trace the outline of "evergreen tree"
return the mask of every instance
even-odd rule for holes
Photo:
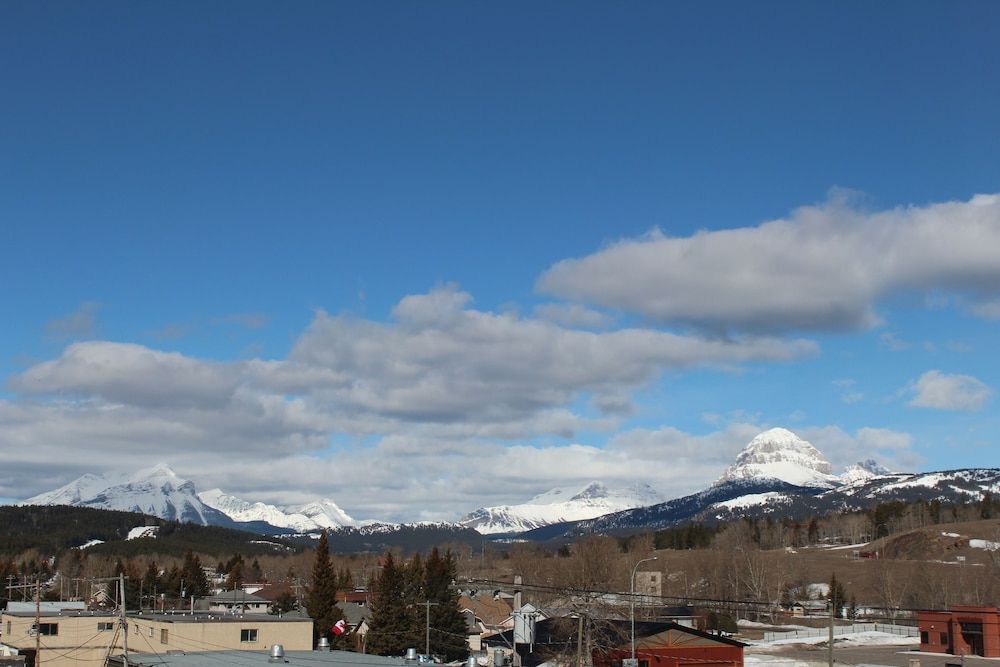
[[[289,612],[298,610],[299,606],[295,595],[290,591],[286,591],[277,596],[272,604],[268,613],[275,615],[281,615]]]
[[[264,575],[262,570],[256,557],[252,562],[250,567],[249,574],[250,579],[254,582],[264,582]]]
[[[336,582],[330,561],[328,539],[325,529],[318,542],[312,573],[312,579],[307,600],[307,610],[313,621],[314,644],[322,637],[329,637],[332,643],[342,648],[346,646],[346,638],[342,638],[332,632],[333,625],[344,616],[336,604]]]
[[[447,662],[461,659],[468,654],[468,645],[467,641],[468,629],[458,604],[458,592],[453,586],[457,568],[450,549],[442,559],[436,546],[428,558],[424,568],[424,593],[428,601],[437,604],[430,607],[430,643],[431,653],[442,658]]]
[[[367,650],[378,655],[402,655],[408,647],[417,647],[421,629],[416,625],[413,607],[407,608],[405,568],[398,566],[390,553],[386,553],[382,567],[372,587],[374,595],[370,628],[367,638]]]
[[[846,604],[847,600],[845,589],[839,580],[838,581],[834,572],[829,583],[829,590],[827,598],[835,616],[841,616],[843,608]]]
[[[143,605],[154,609],[156,605],[156,595],[161,586],[160,582],[159,571],[154,561],[149,561],[142,581]],[[148,604],[151,599],[152,604]]]
[[[984,491],[980,504],[980,519],[991,519],[993,515],[993,499],[992,494],[988,491]]]
[[[193,595],[197,597],[203,597],[209,594],[210,586],[207,578],[201,565],[200,559],[189,549],[185,555],[183,564],[181,570],[181,575],[184,581],[185,595],[189,597]]]
[[[241,587],[245,581],[244,564],[242,559],[238,561],[230,568],[224,585],[227,590],[235,590]]]

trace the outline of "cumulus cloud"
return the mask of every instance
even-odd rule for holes
[[[83,302],[76,310],[62,318],[55,318],[46,323],[45,330],[48,336],[57,340],[90,338],[98,334],[97,317],[101,307],[97,302]]]
[[[987,385],[973,376],[957,374],[949,374],[936,370],[929,370],[918,378],[911,388],[914,395],[909,403],[910,406],[960,411],[975,411],[981,409],[993,394],[993,390]]]
[[[908,433],[882,428],[865,427],[857,430],[852,434],[837,426],[829,426],[805,428],[798,432],[824,454],[834,467],[835,472],[839,472],[847,466],[873,458],[891,470],[903,472],[913,472],[924,460],[913,448],[913,437]]]
[[[613,321],[610,315],[576,304],[548,303],[536,306],[533,311],[534,316],[539,319],[546,320],[568,327],[578,327],[592,329],[603,329],[609,327]]]
[[[536,287],[543,293],[636,313],[657,322],[686,323],[712,330],[770,332],[797,330],[852,330],[870,327],[880,322],[874,308],[880,298],[907,291],[962,291],[980,303],[1000,295],[1000,266],[994,249],[1000,246],[1000,195],[979,195],[966,202],[949,202],[870,213],[853,207],[847,198],[836,196],[823,205],[799,208],[788,218],[750,227],[702,232],[683,238],[669,237],[656,230],[641,238],[627,239],[586,257],[559,261],[540,276]],[[988,317],[994,310],[986,303],[981,313]]]
[[[645,385],[667,369],[700,366],[723,367],[756,361],[785,361],[816,353],[815,345],[809,341],[766,338],[716,339],[680,335],[648,329],[622,329],[600,333],[566,328],[550,322],[476,310],[466,307],[472,297],[447,285],[427,294],[407,296],[394,310],[395,321],[389,324],[319,313],[295,345],[289,358],[297,363],[355,378],[348,386],[329,388],[324,397],[356,413],[403,421],[492,423],[517,421],[542,410],[569,405],[582,391],[607,396]]]
[[[59,356],[36,364],[6,380],[14,398],[0,402],[0,447],[11,453],[0,476],[0,496],[27,496],[54,486],[23,487],[33,470],[62,471],[61,483],[95,468],[94,451],[128,472],[167,459],[179,472],[231,492],[268,491],[270,476],[284,470],[284,493],[291,478],[304,495],[331,495],[360,517],[409,518],[415,498],[426,499],[425,516],[456,511],[455,487],[469,474],[475,478],[479,494],[483,478],[495,477],[498,459],[511,481],[506,490],[542,491],[560,479],[629,478],[633,461],[619,451],[571,444],[538,446],[525,442],[571,442],[577,432],[611,432],[631,407],[631,395],[673,368],[712,367],[727,370],[747,363],[789,361],[816,353],[813,342],[756,337],[709,338],[634,328],[593,332],[511,312],[497,313],[473,309],[471,296],[451,284],[400,299],[388,322],[318,312],[285,359],[217,362],[135,344],[103,341],[76,342],[65,347]],[[346,466],[337,454],[342,445],[351,451]],[[388,501],[380,489],[396,489]]]

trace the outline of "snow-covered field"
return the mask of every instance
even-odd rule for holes
[[[807,660],[779,655],[782,649],[796,644],[800,645],[809,644],[816,645],[826,643],[827,635],[820,636],[791,638],[765,642],[749,641],[744,660],[745,667],[762,667],[766,665],[774,665],[780,667],[817,667],[828,664],[826,658],[818,656],[816,660]],[[883,632],[870,631],[834,637],[834,649],[870,646],[898,646],[902,651],[914,649],[919,645],[919,637],[905,637]]]

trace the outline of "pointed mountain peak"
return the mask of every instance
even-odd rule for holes
[[[832,486],[840,482],[832,473],[832,466],[814,446],[794,433],[784,428],[773,428],[759,434],[750,441],[738,455],[734,464],[730,466],[716,484],[739,480],[774,479],[798,486]]]
[[[161,462],[151,467],[139,470],[130,476],[130,481],[134,482],[155,479],[159,480],[162,479],[183,483],[187,480],[182,480],[172,469],[168,464]]]
[[[868,459],[847,467],[841,477],[841,481],[846,484],[852,484],[890,475],[891,471],[878,463],[873,459]]]

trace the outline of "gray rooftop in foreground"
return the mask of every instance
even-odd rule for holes
[[[194,652],[181,654],[167,653],[155,655],[129,653],[128,667],[204,667],[209,666],[226,667],[269,667],[283,664],[292,666],[311,667],[326,665],[333,667],[401,667],[414,663],[408,663],[401,657],[388,657],[344,651],[286,651],[283,662],[269,662],[270,651],[233,651]],[[110,658],[108,667],[123,667],[121,654]]]

